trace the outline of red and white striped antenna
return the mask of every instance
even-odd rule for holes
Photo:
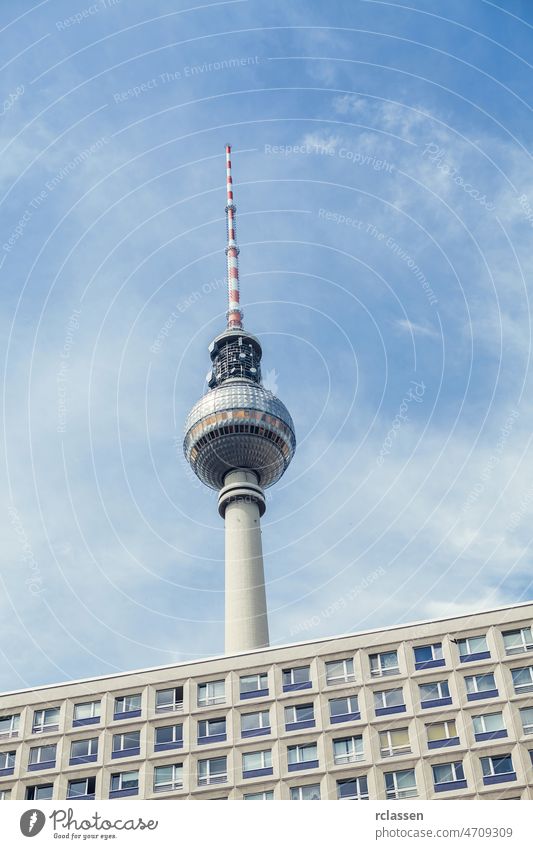
[[[227,201],[226,209],[227,223],[227,235],[228,241],[226,249],[227,263],[228,302],[227,321],[227,329],[243,329],[243,315],[240,305],[239,277],[238,260],[239,250],[236,240],[236,208],[233,196],[233,185],[231,169],[231,145],[226,144],[226,167]]]

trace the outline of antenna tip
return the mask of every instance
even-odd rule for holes
[[[230,144],[226,144],[225,146],[226,152],[230,152],[231,150],[231,146]]]

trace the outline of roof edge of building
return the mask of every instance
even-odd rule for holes
[[[268,646],[247,651],[234,653],[227,655],[222,654],[150,667],[128,670],[107,674],[77,679],[73,679],[14,690],[1,692],[0,696],[9,696],[26,693],[118,678],[144,673],[154,672],[216,661],[281,650],[301,646],[317,644],[338,640],[403,629],[472,617],[518,608],[533,606],[533,600],[509,604],[492,608],[467,611],[450,616],[445,616],[396,624],[353,632],[344,633],[301,641]]]

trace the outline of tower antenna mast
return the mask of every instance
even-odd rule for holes
[[[227,329],[243,329],[243,315],[240,305],[240,293],[238,260],[239,250],[236,240],[236,206],[234,202],[231,157],[231,145],[226,144],[226,179],[227,201],[226,209],[227,227],[227,245],[226,249],[227,265],[228,304],[227,319]]]

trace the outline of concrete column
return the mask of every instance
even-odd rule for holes
[[[242,652],[270,645],[269,641],[260,519],[265,510],[265,499],[256,474],[252,470],[240,469],[226,474],[224,485],[219,494],[219,511],[225,522],[225,654]]]

